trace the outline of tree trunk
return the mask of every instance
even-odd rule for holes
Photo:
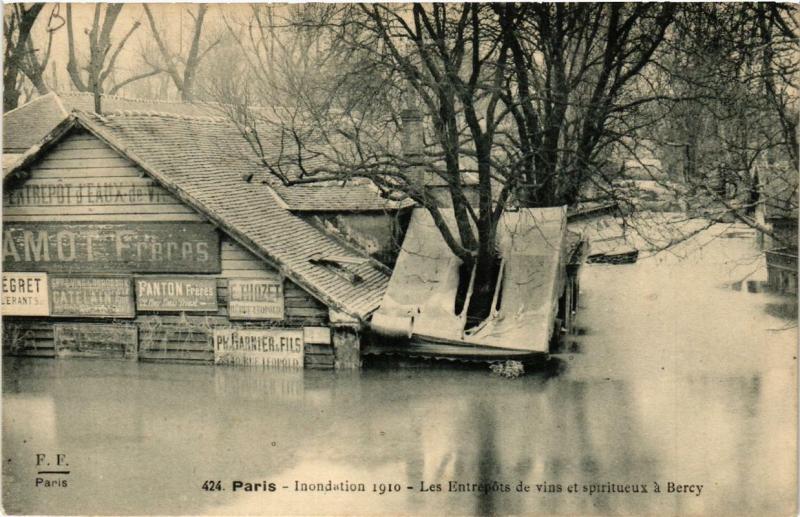
[[[45,95],[50,92],[50,89],[46,83],[43,76],[43,70],[39,70],[38,72],[29,77],[37,91],[40,96]]]
[[[26,50],[29,46],[30,35],[34,24],[39,14],[43,8],[45,4],[33,4],[29,9],[23,4],[7,6],[7,10],[14,9],[12,16],[13,20],[11,26],[17,25],[17,42],[12,42],[12,34],[5,34],[5,43],[7,47],[4,52],[5,59],[3,79],[4,91],[3,95],[4,111],[8,111],[17,107],[21,93],[18,89],[18,79],[22,71],[22,65]],[[14,31],[7,26],[4,22],[4,29]]]
[[[500,265],[500,258],[496,251],[495,246],[481,246],[481,250],[476,258],[475,267],[475,279],[472,294],[467,312],[467,329],[477,325],[491,315],[493,308],[492,303],[499,279]]]
[[[3,108],[4,112],[14,109],[19,105],[20,92],[17,89],[17,74],[8,74],[4,76]]]

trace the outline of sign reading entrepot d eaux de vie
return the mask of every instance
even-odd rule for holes
[[[3,229],[3,266],[6,271],[152,273],[219,273],[221,268],[219,234],[212,226],[205,223],[6,223]]]
[[[269,366],[283,368],[303,368],[304,346],[302,329],[293,329],[273,328],[269,329],[215,328],[213,334],[215,363],[222,364],[245,366]]]
[[[272,279],[254,278],[231,278],[229,282],[229,318],[234,319],[271,319],[280,320],[284,319],[284,307],[283,282],[281,278]]]
[[[48,316],[50,309],[48,291],[48,279],[46,273],[4,272],[2,276],[2,316]]]
[[[139,310],[182,311],[217,311],[217,287],[215,278],[203,277],[167,277],[149,276],[147,277],[137,277],[135,281],[136,287],[136,305]]]
[[[56,316],[133,318],[135,313],[132,284],[130,277],[75,277],[50,275],[49,279],[50,289],[51,315]]]
[[[3,203],[10,207],[65,206],[124,205],[133,204],[156,204],[175,203],[176,199],[164,189],[154,183],[152,179],[123,177],[119,178],[70,179],[65,178],[29,181],[15,188],[3,193]]]

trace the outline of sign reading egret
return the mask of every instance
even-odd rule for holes
[[[231,319],[271,319],[282,320],[284,316],[284,307],[283,284],[282,279],[264,279],[243,278],[229,280],[229,315]]]
[[[139,310],[189,311],[217,311],[216,279],[204,277],[157,277],[136,277],[136,305]]]
[[[302,329],[249,329],[215,328],[213,334],[215,363],[222,364],[245,366],[267,366],[283,368],[303,368],[304,346]]]
[[[47,273],[21,273],[5,272],[2,277],[2,315],[7,316],[15,315],[30,316],[48,316],[50,310],[49,303]]]
[[[49,280],[50,288],[51,316],[104,317],[114,317],[129,318],[134,317],[135,313],[131,279],[127,277],[77,277],[51,276]]]
[[[219,236],[212,226],[201,223],[9,223],[4,225],[3,242],[3,264],[5,270],[18,271],[79,272],[87,271],[100,272],[173,272],[216,273],[220,272],[220,255]]]

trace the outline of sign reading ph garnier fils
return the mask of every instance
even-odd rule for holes
[[[229,280],[229,317],[232,319],[265,320],[269,319],[280,320],[284,319],[284,300],[282,279],[233,278]]]
[[[46,273],[5,272],[2,276],[2,316],[49,316],[50,308],[48,290],[48,279]]]
[[[304,364],[304,345],[302,329],[285,329],[281,328],[253,329],[215,328],[213,334],[215,363],[242,366],[267,366],[283,368],[295,368],[302,369]]]

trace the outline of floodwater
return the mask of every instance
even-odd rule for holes
[[[530,372],[516,380],[493,376],[486,369],[420,368],[370,368],[357,373],[279,372],[252,369],[94,361],[3,358],[3,507],[6,513],[65,514],[473,514],[794,515],[796,476],[796,299],[763,292],[764,269],[751,236],[708,232],[669,253],[643,258],[634,266],[587,265],[582,273],[579,323],[583,330],[559,357],[561,368]],[[37,453],[55,470],[69,470],[69,474],[38,475]],[[235,482],[262,484],[266,491],[233,490]],[[68,486],[35,487],[37,477]],[[203,490],[205,481],[220,481],[220,490]],[[324,491],[329,481],[352,491]],[[65,455],[57,467],[55,454]]]

